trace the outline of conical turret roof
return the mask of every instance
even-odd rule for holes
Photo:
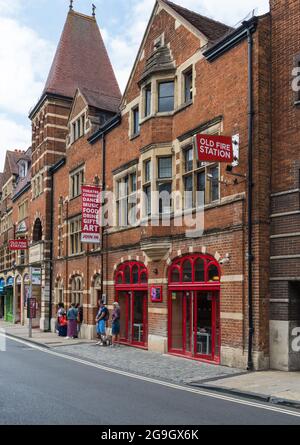
[[[66,97],[73,98],[78,88],[82,90],[93,92],[94,101],[93,105],[109,111],[117,111],[121,96],[120,90],[105,46],[96,20],[94,17],[87,16],[71,10],[68,14],[67,18],[45,87],[43,94],[52,94]]]

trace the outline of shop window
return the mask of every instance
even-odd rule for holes
[[[208,281],[220,281],[220,276],[219,271],[216,265],[213,264],[209,266],[208,273]]]
[[[170,112],[174,110],[174,81],[170,81],[166,82],[163,82],[159,83],[158,92],[158,112]]]

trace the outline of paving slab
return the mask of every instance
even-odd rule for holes
[[[248,373],[236,376],[232,376],[225,379],[219,379],[203,385],[201,383],[198,385],[206,388],[227,391],[232,393],[248,395],[267,400],[272,402],[294,406],[300,409],[300,372],[292,372],[274,371],[270,370],[268,371],[264,371]]]

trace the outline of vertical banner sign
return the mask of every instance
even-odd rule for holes
[[[229,164],[233,162],[233,144],[232,137],[213,135],[198,134],[196,137],[198,160],[205,162],[220,162],[229,163]]]
[[[97,186],[82,186],[82,225],[81,242],[85,243],[100,244],[100,219],[99,217],[101,205],[101,188]]]

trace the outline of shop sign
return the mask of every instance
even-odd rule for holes
[[[18,251],[27,250],[28,248],[28,240],[26,239],[22,239],[18,240],[10,240],[9,243],[9,250],[12,251]]]
[[[27,318],[30,319],[35,319],[37,315],[37,302],[36,298],[30,298],[28,299],[27,310]]]
[[[18,225],[17,229],[17,233],[23,233],[27,232],[27,227],[25,221],[23,221]]]
[[[226,136],[199,134],[196,137],[197,150],[198,156],[198,160],[204,162],[223,162],[229,164],[233,162],[233,144],[232,137]]]
[[[82,186],[82,224],[81,243],[88,243],[99,244],[101,240],[100,239],[100,226],[99,219],[101,204],[101,188],[97,186]]]
[[[41,285],[41,269],[39,268],[32,268],[32,285]]]
[[[151,301],[154,302],[162,302],[163,300],[163,291],[162,286],[152,286],[150,291],[151,297]]]

